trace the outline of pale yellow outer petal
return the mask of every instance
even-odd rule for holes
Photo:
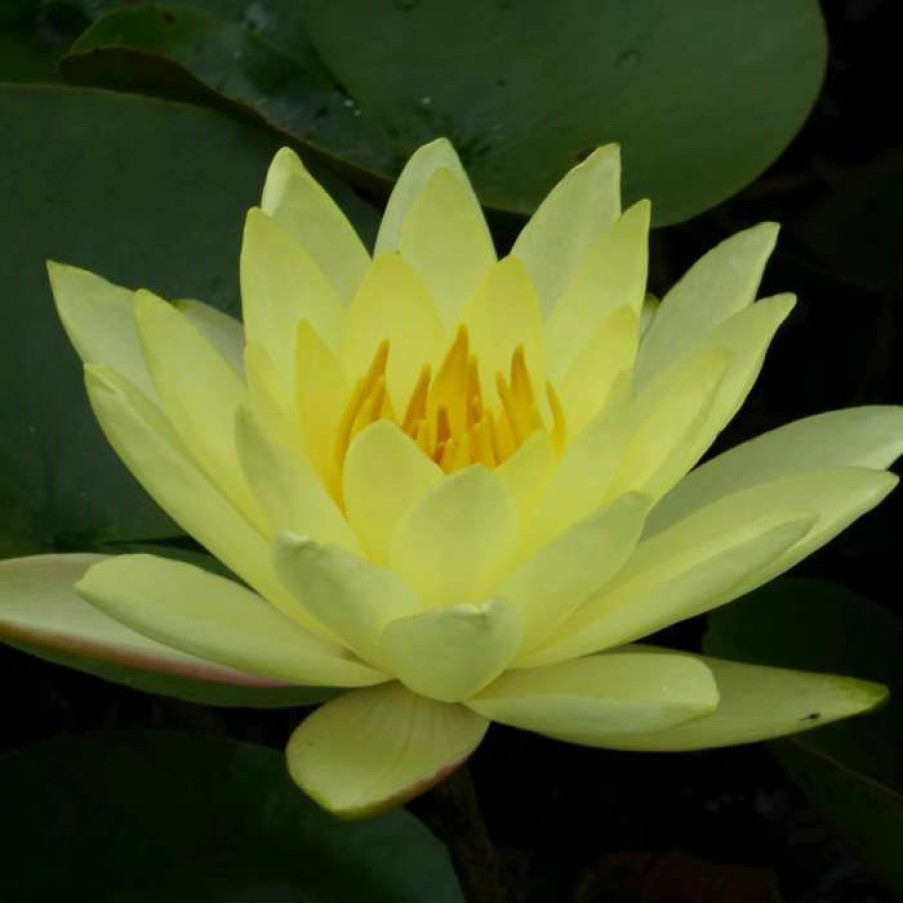
[[[848,677],[766,667],[704,657],[696,657],[712,671],[717,684],[720,700],[717,710],[708,715],[667,728],[628,734],[598,732],[588,745],[639,751],[685,751],[756,742],[801,732],[868,711],[887,699],[887,689],[879,684]],[[662,654],[647,647],[624,647],[652,654]]]
[[[885,406],[864,406],[819,414],[796,421],[758,436],[719,455],[688,474],[656,507],[647,522],[647,534],[658,532],[677,520],[725,495],[790,474],[831,467],[848,466],[885,469],[903,453],[903,407]]]
[[[135,317],[145,358],[155,384],[163,411],[198,465],[257,530],[265,532],[268,525],[264,514],[248,487],[238,457],[234,435],[236,413],[246,397],[246,389],[239,376],[191,321],[170,304],[142,289],[134,295]]]
[[[334,349],[339,346],[345,310],[332,285],[306,250],[290,238],[278,225],[259,209],[253,207],[247,214],[241,253],[241,284],[243,319],[248,343],[259,344],[265,349],[276,367],[281,391],[289,406],[295,383],[296,337],[300,320],[306,319],[326,345]]]
[[[0,561],[0,639],[50,651],[55,651],[158,673],[176,675],[209,682],[249,685],[273,685],[271,681],[186,654],[134,631],[87,602],[76,593],[74,585],[90,567],[105,560],[108,556],[88,554],[50,554]]]
[[[536,392],[542,397],[545,377],[543,356],[542,317],[537,297],[529,276],[522,263],[513,257],[507,257],[498,262],[487,274],[476,290],[463,315],[463,321],[469,328],[471,353],[476,357],[483,391],[491,398],[496,399],[496,374],[500,373],[509,378],[511,370],[512,357],[518,346],[523,346],[528,370]]]
[[[384,676],[352,658],[344,649],[313,636],[272,608],[267,601],[237,583],[188,564],[147,555],[126,555],[111,558],[92,567],[75,586],[79,594],[111,617],[160,642],[190,654],[265,677],[301,685],[354,686],[370,685],[386,680]]]
[[[465,185],[469,186],[469,180],[451,143],[446,138],[439,138],[419,148],[408,160],[393,188],[382,219],[376,241],[374,256],[398,251],[403,226],[408,214],[434,173],[441,169],[446,169],[459,178]]]
[[[531,664],[553,661],[631,641],[684,618],[700,614],[741,595],[770,580],[818,548],[883,499],[898,481],[894,475],[861,468],[835,468],[787,476],[723,497],[641,542],[625,569],[593,599],[582,607],[566,625],[528,660]]]
[[[401,521],[393,539],[389,557],[390,567],[432,607],[482,601],[498,578],[511,563],[516,547],[518,525],[516,511],[501,482],[489,471],[478,464],[447,477]]]
[[[479,604],[454,605],[391,621],[385,628],[379,643],[387,669],[413,692],[444,702],[459,702],[471,696],[500,674],[514,657],[522,638],[522,619],[516,607],[503,599],[493,598]]]
[[[250,410],[243,408],[238,413],[235,428],[235,435],[238,452],[245,476],[260,505],[267,515],[270,527],[269,536],[280,530],[289,530],[306,535],[320,542],[334,543],[352,552],[359,551],[360,545],[354,532],[310,463],[296,452],[269,439],[264,428]]]
[[[335,547],[321,545],[297,534],[281,533],[274,544],[274,561],[277,572],[284,583],[304,605],[311,615],[341,638],[343,643],[369,661],[376,662],[382,658],[378,643],[382,630],[391,620],[422,612],[421,599],[393,573]]]
[[[239,376],[244,376],[244,329],[240,321],[210,305],[196,299],[179,299],[172,302],[173,306],[189,320],[220,354]]]
[[[633,312],[638,322],[644,299],[648,265],[648,240],[650,205],[648,201],[640,201],[624,212],[611,227],[599,235],[589,248],[563,293],[548,316],[545,335],[545,345],[549,379],[560,380],[573,364],[588,340],[608,317],[624,307]]]
[[[301,724],[291,736],[286,751],[289,772],[294,781],[321,806],[342,818],[364,818],[391,809],[428,790],[460,766],[479,745],[488,727],[488,721],[461,705],[441,703],[413,694],[398,684],[350,692],[321,706]]]
[[[562,380],[556,384],[560,402],[564,411],[567,433],[572,436],[578,435],[605,403],[615,381],[622,372],[629,371],[634,363],[639,337],[639,323],[635,313],[626,305],[612,314],[601,323],[568,368]]]
[[[495,590],[496,595],[514,602],[524,621],[523,649],[528,652],[557,627],[624,565],[639,539],[643,522],[651,500],[639,494],[628,494],[592,514],[535,552],[499,583]]]
[[[397,527],[406,514],[444,479],[443,471],[419,449],[417,445],[392,422],[382,419],[362,431],[351,443],[343,466],[343,494],[348,520],[362,541],[370,557],[379,564],[385,562]]]
[[[370,257],[355,230],[339,207],[306,169],[296,154],[290,148],[282,148],[275,156],[268,171],[261,202],[262,210],[273,219],[301,246],[310,254],[319,268],[331,281],[337,293],[346,303],[352,297],[370,261]]]
[[[706,339],[707,333],[753,302],[765,265],[777,240],[778,226],[773,223],[763,223],[728,238],[701,258],[664,297],[642,342],[637,363],[637,383],[643,385],[666,366],[691,351]]]
[[[354,381],[365,374],[381,342],[388,338],[390,345],[386,381],[389,394],[398,414],[402,415],[419,373],[425,363],[436,365],[445,349],[447,341],[438,312],[424,284],[398,254],[385,254],[374,260],[353,300],[346,317],[341,349],[341,360],[348,377]]]
[[[141,349],[133,307],[133,292],[113,284],[86,270],[48,261],[48,271],[55,301],[60,319],[74,348],[84,362],[110,367],[120,373],[150,398],[155,398],[156,392]]]
[[[610,144],[598,149],[580,164],[569,171],[544,199],[518,237],[511,253],[524,263],[536,288],[543,312],[548,313],[564,290],[589,249],[600,235],[613,224],[621,212],[620,199],[620,151],[618,145]]]
[[[108,441],[142,486],[179,525],[240,577],[290,617],[303,618],[305,614],[278,581],[273,571],[268,542],[247,521],[196,465],[170,423],[159,410],[129,382],[109,368],[86,365],[86,384],[91,405]]]
[[[628,433],[609,490],[609,498],[630,491],[639,491],[659,498],[690,469],[699,455],[698,436],[708,421],[712,406],[731,360],[729,352],[720,348],[706,348],[691,356],[678,367],[670,370],[645,388],[625,413]]]
[[[781,295],[759,301],[726,321],[710,333],[705,345],[725,350],[732,356],[713,399],[706,419],[697,432],[689,457],[694,464],[741,407],[759,375],[770,344],[777,330],[795,306],[795,296]],[[666,368],[659,377],[665,377],[676,368]]]
[[[773,514],[752,517],[741,523],[724,522],[720,529],[709,519],[686,526],[681,533],[664,538],[657,544],[640,545],[631,560],[613,580],[580,608],[569,621],[534,652],[519,663],[526,666],[551,663],[630,642],[684,619],[701,613],[738,595],[735,588],[750,577],[760,572],[806,534],[815,520],[815,515],[797,511],[779,511]]]
[[[487,272],[496,261],[494,245],[478,201],[469,183],[457,173],[441,167],[433,173],[413,202],[402,224],[397,250],[419,275],[431,293],[446,327],[450,328],[457,322],[461,310]]]
[[[612,736],[628,739],[638,732],[662,729],[710,714],[718,704],[718,690],[709,668],[695,657],[663,651],[657,654],[631,652],[629,648],[530,670],[508,671],[475,697],[467,701],[468,707],[489,719],[570,742],[588,745],[604,745],[598,742]]]

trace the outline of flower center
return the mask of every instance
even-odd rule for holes
[[[366,373],[357,383],[341,418],[336,436],[335,453],[340,469],[353,437],[380,418],[392,421],[414,440],[424,453],[449,474],[478,462],[491,469],[508,460],[535,431],[547,430],[557,450],[564,446],[565,420],[558,397],[551,383],[546,383],[549,425],[544,421],[528,370],[523,346],[518,346],[512,356],[509,375],[497,372],[495,378],[497,399],[490,405],[481,385],[476,357],[470,353],[467,326],[462,326],[434,377],[429,363],[423,366],[401,417],[397,416],[386,389],[386,368],[389,360],[390,342],[386,339],[380,344]]]

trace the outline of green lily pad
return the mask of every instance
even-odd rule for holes
[[[59,64],[66,79],[79,84],[109,86],[220,107],[266,123],[292,139],[304,142],[308,148],[343,165],[347,160],[366,171],[385,172],[399,168],[402,159],[386,137],[370,120],[361,117],[323,69],[306,42],[296,38],[297,53],[290,55],[263,38],[245,22],[222,18],[227,9],[210,13],[201,8],[164,4],[111,10],[82,35]]]
[[[0,759],[0,789],[8,812],[15,813],[15,829],[4,832],[4,868],[0,874],[0,898],[7,903],[39,903],[43,901],[141,903],[341,903],[464,903],[445,848],[412,815],[400,810],[371,821],[354,824],[340,823],[309,802],[289,779],[281,752],[222,739],[162,732],[106,733],[60,739],[18,751]]]
[[[880,681],[891,688],[891,703],[877,713],[770,744],[780,761],[812,801],[857,846],[864,861],[875,869],[896,892],[903,892],[903,864],[898,853],[903,829],[903,662],[899,656],[903,643],[903,625],[895,616],[853,592],[827,581],[795,578],[779,580],[710,615],[705,647],[710,654],[759,663],[845,674]]]
[[[104,541],[150,539],[180,532],[127,473],[100,433],[86,401],[80,365],[56,317],[44,263],[50,258],[91,269],[122,285],[147,287],[167,297],[199,297],[234,315],[238,310],[238,253],[245,210],[257,202],[268,163],[280,142],[270,134],[207,111],[174,103],[95,90],[24,85],[0,87],[0,193],[6,214],[0,222],[0,295],[7,338],[6,352],[0,359],[0,407],[5,415],[0,440],[0,551],[4,556],[48,549],[66,550],[96,548]],[[333,180],[328,185],[358,225],[371,234],[376,219],[368,205]]]
[[[825,28],[816,0],[757,0],[747,3],[590,0],[502,0],[498,2],[419,0],[374,3],[363,0],[309,0],[303,6],[308,36],[280,43],[280,51],[303,65],[274,79],[266,74],[281,69],[275,47],[211,4],[195,2],[190,9],[156,3],[138,10],[113,9],[80,39],[63,66],[68,77],[93,83],[141,86],[153,92],[170,88],[178,73],[257,114],[270,124],[356,170],[363,180],[394,175],[406,154],[436,135],[448,135],[458,147],[485,205],[522,214],[531,212],[554,182],[596,145],[616,140],[624,146],[627,200],[652,197],[657,225],[679,222],[722,201],[754,179],[784,148],[804,121],[818,93],[826,61]],[[265,16],[282,4],[262,1],[255,5]],[[330,74],[328,80],[310,80],[315,72]],[[169,29],[161,27],[161,16],[170,16]]]

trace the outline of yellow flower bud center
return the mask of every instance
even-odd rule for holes
[[[523,345],[513,351],[509,374],[497,372],[495,376],[496,399],[490,405],[481,385],[477,358],[471,353],[467,326],[460,326],[456,337],[434,376],[429,363],[423,366],[403,412],[396,412],[386,389],[386,371],[390,354],[390,342],[386,339],[379,345],[365,374],[358,381],[343,413],[336,436],[335,453],[340,469],[351,442],[358,433],[377,420],[387,419],[393,422],[417,443],[421,450],[448,474],[477,463],[492,469],[507,460],[538,430],[547,430],[556,448],[564,445],[565,421],[560,402],[551,383],[545,385],[550,421],[548,428],[544,421],[528,370]]]

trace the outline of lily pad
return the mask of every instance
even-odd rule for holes
[[[795,578],[777,581],[710,615],[705,648],[714,655],[759,663],[845,674],[880,681],[891,688],[891,703],[882,710],[868,716],[830,726],[771,744],[777,757],[815,805],[857,846],[864,861],[877,871],[896,892],[903,892],[903,866],[898,851],[903,829],[903,663],[899,654],[903,644],[903,625],[894,615],[839,585],[827,581]]]
[[[63,900],[74,903],[114,900],[118,903],[225,903],[424,903],[464,903],[445,848],[412,815],[400,810],[371,821],[352,824],[338,822],[305,798],[287,776],[282,752],[223,739],[158,732],[105,732],[61,739],[17,751],[0,759],[0,787],[8,812],[15,812],[15,829],[4,832],[5,867],[0,874],[0,898],[9,903],[38,903]]]
[[[627,201],[651,196],[657,225],[679,222],[722,201],[754,179],[777,157],[803,123],[820,89],[826,58],[825,28],[816,0],[755,0],[747,3],[590,0],[501,0],[497,2],[420,0],[374,3],[363,0],[308,0],[303,6],[308,35],[280,43],[280,52],[302,64],[300,72],[281,65],[272,46],[225,12],[161,4],[111,11],[80,39],[63,66],[68,77],[81,81],[164,90],[178,72],[350,167],[363,179],[393,177],[406,154],[436,135],[448,135],[459,148],[485,205],[522,214],[531,212],[554,182],[595,146],[614,140],[624,145]],[[318,84],[310,77],[315,71],[330,76]],[[272,4],[263,0],[254,6],[266,14]],[[170,29],[160,27],[160,16],[171,16]]]
[[[205,110],[174,103],[96,90],[26,85],[0,87],[0,195],[6,215],[0,221],[0,294],[7,339],[5,354],[0,359],[0,406],[5,418],[0,440],[0,554],[11,555],[46,549],[62,550],[96,548],[104,541],[150,539],[180,532],[128,474],[102,436],[86,401],[80,365],[57,320],[44,264],[50,258],[91,269],[124,286],[147,287],[167,297],[197,297],[233,314],[238,311],[238,253],[245,210],[257,202],[268,163],[280,142],[270,134]],[[371,209],[346,188],[336,192],[354,220],[372,231]]]

